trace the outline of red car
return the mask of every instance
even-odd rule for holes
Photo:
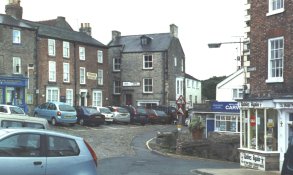
[[[167,124],[169,122],[169,118],[167,114],[163,111],[151,109],[148,109],[148,119],[149,123],[153,124],[157,123],[158,124]]]

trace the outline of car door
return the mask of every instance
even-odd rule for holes
[[[88,161],[84,161],[84,157],[82,156],[79,157],[80,150],[75,140],[73,139],[63,137],[48,135],[47,138],[47,144],[48,142],[47,151],[47,163],[46,174],[49,175],[55,175],[68,174],[72,175],[85,174],[81,172],[88,168]]]
[[[50,103],[43,103],[45,104],[40,105],[38,111],[37,112],[39,117],[41,117],[46,118],[46,114],[47,108],[49,104]]]
[[[45,175],[46,165],[46,157],[44,157],[44,152],[41,151],[41,134],[25,133],[19,133],[0,139],[0,174],[19,175],[21,174],[26,175]]]

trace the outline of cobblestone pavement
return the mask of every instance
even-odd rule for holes
[[[78,125],[72,126],[51,126],[51,129],[57,131],[73,135],[82,137],[92,146],[100,160],[105,158],[121,156],[126,155],[134,155],[134,151],[131,146],[132,139],[137,136],[145,132],[160,131],[166,129],[175,128],[175,125],[147,125],[143,126],[137,125],[128,125],[112,124],[110,125],[101,125],[96,127],[92,126],[82,126]]]

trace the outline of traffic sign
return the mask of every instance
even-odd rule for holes
[[[186,102],[181,94],[176,101],[176,102],[177,105],[182,104],[180,105],[185,104],[186,104]]]

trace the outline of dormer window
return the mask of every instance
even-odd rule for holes
[[[151,42],[152,38],[145,35],[144,34],[141,38],[141,43],[142,47],[143,45],[147,45]]]

